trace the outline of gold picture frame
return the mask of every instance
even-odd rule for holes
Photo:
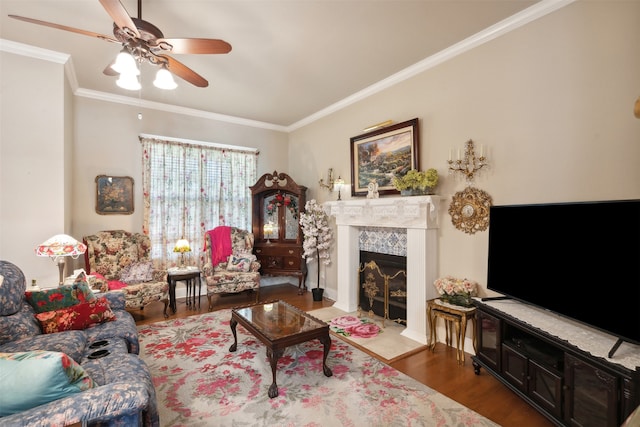
[[[378,186],[378,195],[401,194],[392,184],[393,175],[404,175],[408,170],[413,169],[419,170],[419,163],[418,146],[419,136],[418,117],[407,121],[379,129],[351,138],[351,196],[367,196],[369,185],[374,179]]]
[[[101,215],[121,214],[124,215],[132,214],[134,211],[134,203],[133,188],[134,182],[133,178],[126,176],[116,176],[100,175],[95,178],[96,186],[96,212]]]

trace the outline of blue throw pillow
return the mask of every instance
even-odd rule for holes
[[[28,352],[16,353],[0,353],[0,417],[24,411],[50,402],[97,386],[80,365],[64,353],[37,350]]]

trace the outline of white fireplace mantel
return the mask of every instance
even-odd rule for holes
[[[440,196],[413,196],[411,197],[392,197],[373,199],[352,199],[340,201],[333,201],[324,203],[325,210],[336,219],[337,231],[337,297],[334,306],[346,312],[357,311],[359,280],[357,272],[359,268],[359,233],[361,227],[389,227],[407,229],[407,325],[402,335],[424,344],[427,342],[426,300],[435,297],[435,291],[432,285],[436,277],[438,216]]]

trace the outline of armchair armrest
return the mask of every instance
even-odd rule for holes
[[[250,271],[253,272],[257,272],[260,270],[261,266],[260,262],[258,261],[253,261],[251,262]]]
[[[167,270],[153,270],[152,275],[153,273],[153,281],[158,282],[167,282]]]

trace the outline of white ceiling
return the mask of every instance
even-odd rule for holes
[[[163,91],[151,85],[156,68],[146,64],[142,66],[142,89],[140,93],[123,90],[115,85],[116,77],[105,76],[102,72],[121,50],[119,45],[88,36],[11,19],[8,14],[19,15],[112,36],[112,20],[98,0],[0,0],[0,38],[71,55],[79,89],[146,100],[289,128],[377,87],[446,52],[452,52],[454,44],[459,50],[480,34],[485,39],[493,37],[510,22],[534,19],[541,10],[557,8],[558,0],[290,0],[220,0],[143,0],[141,17],[159,27],[167,38],[191,37],[223,39],[232,45],[232,52],[220,55],[172,55],[209,81],[208,88],[199,88],[177,78],[179,87],[172,91]],[[131,16],[138,17],[137,0],[120,0]]]

